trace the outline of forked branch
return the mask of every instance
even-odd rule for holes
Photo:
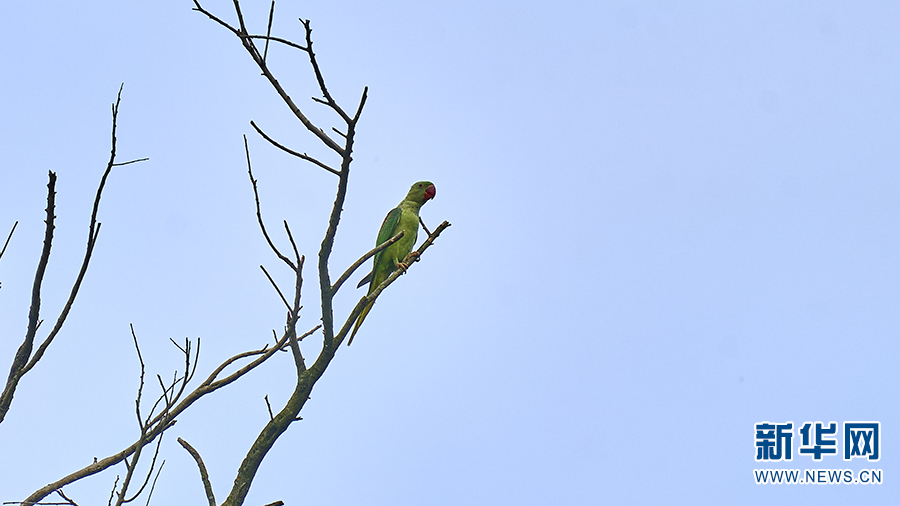
[[[151,443],[162,433],[174,425],[177,417],[200,398],[234,382],[259,366],[288,344],[290,336],[286,333],[271,348],[267,345],[260,349],[240,353],[222,362],[201,384],[182,399],[180,393],[170,394],[171,408],[163,408],[161,412],[150,418],[154,411],[145,419],[146,431],[137,441],[117,453],[97,461],[37,490],[21,503],[26,506],[34,505],[56,490],[88,476],[93,475],[120,463],[134,454],[139,448]],[[225,369],[242,359],[256,356],[256,358],[229,375],[219,379]],[[301,339],[315,332],[321,327],[317,325],[297,339]],[[172,392],[172,385],[167,389]]]
[[[327,146],[339,154],[343,154],[344,150],[320,128],[313,124],[300,109],[280,84],[269,69],[265,59],[254,43],[254,39],[260,39],[273,40],[269,37],[249,34],[244,23],[239,1],[234,1],[235,9],[239,23],[239,28],[234,27],[203,8],[198,0],[194,0],[195,10],[200,12],[227,29],[240,39],[245,48],[282,99],[293,113],[307,129],[322,141]],[[307,53],[316,69],[318,65],[310,48],[297,45],[292,46]]]
[[[68,298],[57,319],[56,323],[44,340],[32,354],[35,338],[40,322],[41,288],[52,245],[55,213],[55,193],[56,173],[49,172],[47,213],[44,244],[34,281],[26,335],[15,356],[6,385],[0,397],[0,422],[3,421],[9,409],[16,389],[21,378],[36,365],[61,329],[73,305],[88,268],[101,226],[97,219],[100,201],[108,176],[114,166],[146,160],[146,158],[119,164],[115,163],[117,144],[117,119],[122,90],[120,85],[116,101],[112,106],[112,126],[110,158],[99,183],[93,205],[88,233],[85,254],[79,271]]]
[[[332,285],[328,265],[346,198],[357,124],[367,101],[368,89],[364,88],[355,111],[351,117],[330,94],[313,48],[311,21],[301,19],[305,34],[305,45],[271,36],[271,21],[273,10],[269,11],[269,23],[265,35],[250,34],[245,23],[239,0],[233,0],[237,23],[233,25],[204,9],[198,0],[194,0],[195,9],[225,28],[237,37],[278,94],[305,128],[340,157],[340,167],[336,169],[321,161],[286,147],[264,132],[252,121],[252,126],[262,137],[278,148],[339,176],[335,198],[318,254],[317,270],[320,291],[323,346],[315,362],[309,368],[305,366],[299,346],[300,337],[296,337],[294,330],[299,314],[299,299],[302,280],[299,267],[302,263],[289,229],[286,228],[299,264],[294,271],[296,275],[295,297],[291,304],[269,275],[268,277],[289,309],[285,333],[288,338],[287,344],[294,354],[297,376],[294,392],[282,409],[275,413],[270,412],[270,420],[261,431],[242,462],[229,495],[222,504],[226,506],[237,506],[243,503],[263,459],[279,437],[298,417],[312,389],[333,358],[337,348],[365,304],[373,300],[402,273],[395,272],[369,295],[360,300],[337,335],[334,328],[333,299],[336,292],[362,263],[400,238],[400,234],[371,250],[353,264]],[[312,101],[329,106],[344,122],[343,128],[332,128],[342,142],[342,146],[321,128],[310,121],[294,102],[268,68],[267,52],[268,42],[277,42],[306,53],[321,93],[321,98],[314,97]],[[257,186],[251,171],[248,153],[248,171],[253,186],[258,218],[264,236],[276,256],[290,265],[294,264],[275,247],[262,223]],[[427,237],[425,242],[410,258],[416,261],[450,223],[445,222]],[[266,45],[262,52],[256,47],[256,40],[264,40]]]

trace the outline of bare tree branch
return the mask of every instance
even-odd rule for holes
[[[113,163],[112,166],[122,166],[140,162],[147,161],[150,159],[146,157],[144,158],[136,159],[124,162],[117,163]]]
[[[357,123],[360,116],[365,105],[367,98],[368,88],[369,87],[365,86],[356,112],[352,120],[353,124]]]
[[[13,361],[5,388],[0,396],[0,423],[4,420],[21,377],[25,374],[28,361],[32,354],[34,339],[39,322],[41,286],[52,246],[55,213],[55,192],[56,174],[51,171],[49,175],[45,233],[43,249],[38,264],[32,289],[31,303],[27,328],[25,339],[18,349]]]
[[[108,502],[108,506],[112,506],[112,500],[115,495],[115,492],[117,488],[119,479],[120,477],[117,475],[112,488]],[[95,464],[96,462],[96,457],[95,459]]]
[[[177,440],[180,445],[193,457],[197,464],[200,472],[201,478],[208,501],[210,506],[216,506],[214,495],[207,469],[198,451],[186,441],[179,437]]]
[[[306,49],[318,83],[321,91],[325,100],[313,99],[329,106],[338,113],[345,122],[349,124],[354,122],[334,100],[328,90],[318,64],[313,48],[313,44],[311,35],[312,31],[310,24],[310,20],[301,20],[300,21],[304,26],[306,34]]]
[[[297,263],[301,268],[298,268],[298,272],[302,269],[302,265],[304,258],[300,255],[296,244],[287,221],[285,219],[283,222],[285,229],[287,235],[291,244]]]
[[[275,282],[263,265],[260,265],[261,270],[262,270],[278,294],[285,305],[290,312],[291,306],[287,301],[280,289]]]
[[[269,14],[268,23],[265,41],[265,45],[263,55],[263,61],[266,61],[267,55],[271,33],[275,4],[275,0],[272,0]]]
[[[140,363],[139,385],[135,402],[135,410],[138,423],[142,430],[146,427],[142,419],[140,407],[144,384],[145,372],[145,366],[133,326],[130,323],[130,328],[137,355]]]
[[[3,258],[2,257],[5,252],[13,234],[17,226],[18,222],[19,221],[16,221],[13,226],[4,244],[2,249],[0,249],[0,258]]]
[[[419,222],[423,229],[426,233],[429,236],[433,235],[432,234],[426,225],[421,217],[419,217]]]
[[[254,39],[265,40],[266,44],[264,48],[263,59],[265,61],[268,45],[269,41],[277,42],[288,46],[297,49],[305,51],[307,49],[300,45],[295,43],[288,40],[277,37],[273,37],[268,35],[249,35],[249,34],[245,36],[249,39]]]
[[[68,502],[61,504],[67,504],[73,506],[78,506],[78,504],[74,502],[75,501],[66,496],[62,489],[58,489],[60,490],[56,490],[56,493],[63,499]]]
[[[149,482],[150,478],[152,475],[159,453],[163,436],[161,433],[157,439],[157,443],[151,463],[151,465],[139,490],[133,494],[131,498],[123,499],[126,495],[128,484],[123,482],[122,490],[120,492],[120,497],[116,504],[124,504],[134,501],[143,491]],[[135,457],[132,461],[129,471],[131,471],[136,468],[138,458],[140,454],[140,449],[135,453]],[[160,466],[160,473],[164,462],[164,460]]]
[[[287,429],[290,424],[297,420],[297,415],[305,402],[315,381],[309,382],[304,381],[309,375],[298,343],[305,335],[298,339],[296,335],[296,324],[299,317],[301,291],[302,287],[302,267],[305,259],[301,255],[298,259],[298,267],[296,274],[295,294],[293,308],[288,314],[288,320],[285,331],[295,362],[298,380],[297,387],[286,405],[277,415],[273,416],[267,397],[266,401],[270,414],[270,420],[248,452],[240,467],[232,489],[222,505],[242,505],[244,500],[261,462],[278,437]],[[275,347],[280,349],[281,342]]]
[[[277,257],[286,263],[295,273],[298,269],[296,265],[279,251],[272,241],[268,234],[263,221],[262,216],[257,184],[257,180],[253,176],[249,153],[249,149],[246,136],[244,136],[244,142],[249,176],[252,184],[256,206],[256,212],[259,226],[267,242]]]
[[[261,136],[273,145],[286,152],[302,159],[310,162],[336,175],[340,175],[339,171],[316,159],[304,153],[300,153],[284,146],[273,139],[264,132],[251,120],[251,124]]]
[[[303,280],[302,277],[302,266],[305,261],[305,257],[299,255],[298,262],[301,268],[297,271],[295,279],[295,295],[293,308],[289,315],[286,332],[289,334],[289,343],[295,363],[298,374],[302,374],[306,369],[305,361],[299,347],[299,339],[296,338],[296,324],[299,317],[301,292]],[[295,254],[298,254],[295,243],[294,248]],[[291,241],[293,245],[293,239],[291,236]],[[285,225],[287,229],[287,221]],[[288,228],[289,237],[290,232]]]

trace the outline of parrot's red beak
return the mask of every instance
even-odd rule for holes
[[[425,198],[423,202],[434,198],[436,194],[436,189],[434,185],[431,185],[426,189],[425,194]]]

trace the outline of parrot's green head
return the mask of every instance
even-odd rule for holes
[[[427,201],[435,197],[436,193],[435,185],[429,181],[421,181],[413,184],[408,193],[406,199],[417,203],[421,205]]]

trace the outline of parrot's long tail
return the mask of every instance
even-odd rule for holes
[[[348,347],[351,344],[358,330],[362,324],[368,313],[371,309],[374,303],[374,300],[367,305],[365,307],[357,319],[350,337],[347,342]]]

